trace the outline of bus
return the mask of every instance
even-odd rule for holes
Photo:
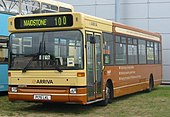
[[[0,92],[7,92],[8,90],[8,34],[9,36],[8,27],[8,21],[7,23],[8,17],[13,16],[15,15],[13,14],[12,14],[0,11],[0,20],[1,24],[0,33]]]
[[[62,12],[72,12],[74,11],[74,7],[72,5],[57,1],[53,0],[1,0],[0,3],[0,11],[3,11],[8,13],[19,14],[23,15],[26,14],[34,14],[41,13]]]
[[[112,102],[113,98],[145,90],[151,91],[161,83],[162,77],[162,72],[161,39],[161,35],[157,33],[153,33],[136,28],[103,19],[77,12],[68,12],[66,13],[35,14],[30,15],[10,17],[8,21],[8,28],[11,33],[9,41],[9,71],[8,76],[9,83],[8,96],[10,101],[14,101],[18,100],[40,102],[56,102],[86,104],[90,104],[98,101],[102,106]]]
[[[6,91],[7,93],[8,89],[8,53],[7,55],[8,51],[8,37],[4,36],[0,36],[0,92],[4,92]]]
[[[57,1],[53,0],[23,0],[20,4],[22,5],[19,8],[20,14],[32,14],[45,13],[60,12],[72,12],[74,11],[74,7],[72,5]]]

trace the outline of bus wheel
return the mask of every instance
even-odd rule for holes
[[[151,92],[154,88],[154,81],[152,75],[149,80],[149,89],[148,87],[147,92]]]
[[[102,101],[100,103],[101,106],[106,106],[107,104],[112,102],[111,96],[112,92],[111,91],[111,86],[110,88],[109,83],[106,84],[105,93],[105,99]]]

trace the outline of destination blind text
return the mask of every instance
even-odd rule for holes
[[[47,24],[47,19],[35,19],[33,20],[24,20],[24,27],[31,26],[46,26]]]

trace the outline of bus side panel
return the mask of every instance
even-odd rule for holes
[[[1,63],[0,66],[0,91],[7,91],[8,89],[8,64]]]
[[[154,82],[154,86],[158,86],[161,82],[162,78],[162,73],[160,72],[162,69],[161,65],[157,64],[158,65],[135,65],[117,66],[106,66],[104,72],[104,81],[106,81],[109,79],[111,79],[113,83],[114,93],[114,97],[122,96],[123,95],[132,93],[140,91],[145,90],[148,88],[149,88],[149,80],[151,73],[153,76]]]

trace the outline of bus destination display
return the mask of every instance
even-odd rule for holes
[[[24,17],[16,18],[15,21],[15,28],[18,29],[22,29],[37,28],[45,28],[60,27],[68,27],[73,25],[73,16],[69,14],[65,15],[60,15],[44,16],[28,17]]]

